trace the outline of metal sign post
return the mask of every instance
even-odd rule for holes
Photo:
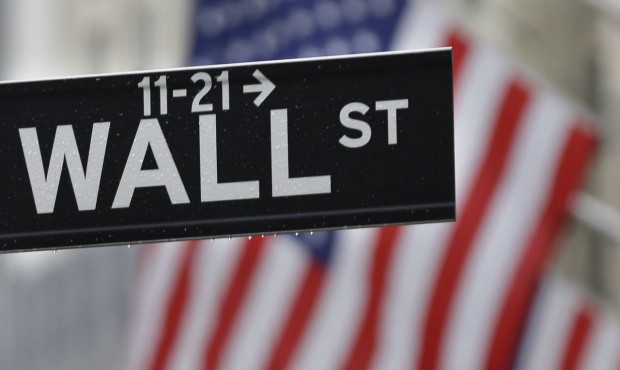
[[[402,52],[243,64],[0,84],[0,156],[0,251],[31,250],[164,240],[244,235],[449,220],[455,218],[452,83],[452,54],[449,48],[417,52]]]

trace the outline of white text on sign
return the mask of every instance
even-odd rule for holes
[[[37,213],[50,213],[54,211],[63,163],[66,163],[79,211],[87,211],[96,209],[110,122],[101,122],[93,125],[89,154],[85,168],[81,160],[72,126],[64,125],[57,128],[48,168],[45,172],[36,128],[21,128],[19,132]],[[158,120],[154,118],[141,119],[111,208],[128,208],[136,188],[165,187],[172,204],[189,204],[189,198]],[[272,197],[279,197],[331,193],[331,179],[330,175],[289,178],[288,136],[288,109],[271,110],[271,155]],[[210,202],[259,198],[259,180],[251,181],[220,183],[218,179],[217,159],[216,114],[199,115],[201,202]],[[158,169],[141,169],[149,146],[153,152]]]
[[[110,127],[110,122],[98,122],[93,124],[88,156],[84,165],[79,153],[73,126],[63,125],[57,127],[47,171],[44,166],[37,129],[33,127],[18,129],[37,214],[54,213],[63,168],[66,164],[79,212],[96,210]],[[130,207],[136,189],[162,187],[166,190],[170,203],[174,205],[191,203],[186,188],[159,122],[153,115],[167,116],[169,112],[168,98],[182,98],[187,96],[187,89],[174,89],[169,93],[166,74],[157,77],[153,85],[159,90],[159,109],[155,113],[152,108],[151,87],[151,77],[145,77],[136,85],[142,92],[144,117],[140,121],[111,205],[112,210]],[[201,84],[200,89],[192,101],[191,112],[198,113],[198,127],[200,186],[200,199],[202,203],[238,200],[256,199],[261,197],[259,180],[221,182],[218,177],[217,116],[213,111],[215,105],[204,101],[214,85],[211,76],[205,72],[196,72],[191,77],[192,83]],[[290,177],[288,125],[289,109],[271,109],[270,113],[271,181],[271,197],[285,197],[332,193],[331,175]],[[343,146],[349,148],[359,148],[368,144],[372,136],[371,123],[361,118],[372,108],[362,102],[350,102],[339,111],[339,122],[343,127],[358,132],[357,136],[342,135],[338,141]],[[387,112],[387,145],[397,145],[398,111],[410,108],[408,99],[376,100],[374,110]],[[258,108],[277,87],[257,68],[252,75],[257,83],[243,85],[243,93],[258,93],[253,102]],[[221,110],[226,111],[231,109],[229,71],[223,71],[214,78],[221,89]],[[149,147],[156,161],[156,169],[142,169]]]

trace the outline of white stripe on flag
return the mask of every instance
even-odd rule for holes
[[[154,353],[161,334],[161,324],[165,322],[165,316],[169,297],[179,271],[181,260],[186,243],[167,243],[156,245],[145,245],[140,252],[145,253],[148,247],[148,258],[144,259],[144,264],[141,268],[140,274],[144,279],[143,291],[140,292],[141,296],[137,303],[137,308],[132,320],[135,324],[135,328],[132,332],[132,340],[130,344],[129,365],[129,370],[146,370],[154,357]]]
[[[611,312],[601,307],[596,318],[593,335],[586,348],[582,362],[578,368],[585,370],[593,369],[598,370],[617,370],[620,365],[620,322],[619,324],[616,312]]]
[[[497,114],[503,98],[503,93],[511,75],[508,63],[491,50],[481,46],[477,43],[471,43],[469,61],[465,64],[459,91],[455,92],[456,96],[455,117],[455,164],[457,212],[462,211],[458,205],[464,204],[465,196],[471,193],[475,174],[478,172],[482,157],[486,153]]]
[[[210,337],[215,323],[218,303],[228,285],[233,269],[236,264],[245,240],[240,238],[236,238],[231,240],[219,239],[211,242],[203,241],[195,261],[188,307],[184,316],[178,339],[175,344],[175,348],[167,369],[174,370],[194,370],[202,367],[206,338]]]
[[[228,345],[224,353],[221,365],[221,369],[261,369],[266,362],[288,311],[289,305],[295,295],[295,290],[299,287],[301,278],[309,259],[306,252],[291,242],[292,237],[284,236],[270,239],[259,265],[239,314],[235,321],[235,325]]]
[[[433,7],[425,3],[421,2],[408,1],[406,5],[400,22],[396,30],[392,46],[392,50],[406,50],[432,48],[440,46],[445,39],[449,24]]]
[[[359,229],[337,234],[336,249],[331,262],[322,298],[318,303],[313,316],[303,338],[300,342],[300,347],[291,364],[291,368],[299,370],[335,369],[344,361],[343,357],[348,353],[348,349],[356,332],[367,295],[363,282],[367,278],[368,268],[371,263],[372,249],[377,239],[378,229]]]
[[[519,361],[518,369],[527,370],[552,370],[559,369],[569,337],[571,329],[571,324],[576,313],[578,304],[577,299],[572,288],[555,279],[550,279],[543,287],[539,295],[541,300],[537,304],[530,321],[525,343]]]
[[[426,301],[436,272],[437,265],[443,254],[440,245],[444,243],[447,236],[445,224],[428,224],[404,228],[402,236],[399,240],[389,275],[387,290],[384,304],[385,309],[380,328],[380,350],[371,368],[378,370],[395,370],[411,368],[415,355],[419,347],[419,338],[415,334],[414,328],[420,328],[425,312],[421,303]]]

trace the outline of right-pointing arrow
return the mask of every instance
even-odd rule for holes
[[[253,102],[258,108],[276,87],[272,82],[257,69],[253,74],[253,75],[259,83],[257,84],[243,85],[243,93],[259,93],[259,95],[255,98]]]

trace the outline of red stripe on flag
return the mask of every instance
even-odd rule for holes
[[[591,335],[594,322],[594,308],[586,303],[577,313],[574,320],[567,345],[564,352],[564,357],[559,370],[575,370],[579,362],[583,355],[586,344]]]
[[[370,294],[361,326],[354,344],[343,369],[350,370],[362,370],[368,368],[375,353],[378,340],[378,335],[379,321],[382,315],[383,307],[383,300],[387,287],[387,280],[395,249],[397,245],[396,241],[402,229],[398,227],[383,227],[380,232],[379,239],[375,247],[373,259],[372,271],[369,277],[368,283]]]
[[[564,148],[552,187],[550,189],[550,196],[535,230],[526,248],[524,256],[519,263],[498,317],[486,363],[485,369],[507,369],[515,361],[519,342],[542,270],[553,249],[553,243],[566,216],[571,194],[578,186],[596,146],[596,141],[593,133],[586,128],[585,124],[576,123],[569,136]]]
[[[169,359],[170,354],[178,334],[182,318],[189,296],[194,257],[196,253],[199,241],[192,241],[187,244],[166,246],[176,248],[184,248],[183,254],[177,280],[173,287],[170,297],[167,301],[168,305],[165,316],[163,329],[153,357],[153,361],[149,369],[154,370],[160,370],[165,368]]]
[[[445,327],[453,301],[456,288],[472,246],[473,240],[503,173],[517,129],[530,98],[530,93],[518,80],[512,80],[509,85],[494,126],[491,142],[466,204],[449,242],[432,295],[424,325],[422,349],[419,365],[420,369],[431,370],[437,368],[440,349],[443,341]]]
[[[469,41],[463,32],[453,29],[447,34],[446,41],[442,44],[453,47],[453,91],[458,91],[459,84],[461,80],[463,67],[467,58],[470,53]]]
[[[290,360],[296,349],[313,311],[318,298],[322,290],[325,279],[325,268],[323,264],[313,259],[306,271],[304,280],[294,301],[293,307],[287,320],[279,339],[276,343],[271,358],[268,363],[267,369],[274,370],[287,368]]]
[[[236,318],[254,275],[260,259],[265,249],[265,243],[268,238],[262,238],[256,237],[247,241],[243,247],[242,256],[232,276],[232,280],[219,308],[216,320],[217,324],[213,333],[207,345],[204,356],[204,363],[205,369],[217,369],[221,358],[222,352],[227,343]]]

